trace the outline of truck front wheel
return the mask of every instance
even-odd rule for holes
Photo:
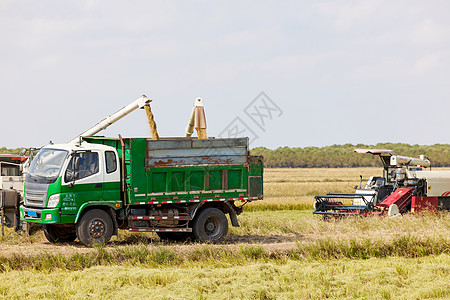
[[[44,224],[43,227],[44,234],[48,241],[52,243],[56,243],[73,242],[76,238],[77,236],[74,227],[62,226],[50,224]]]
[[[193,234],[195,238],[199,241],[204,242],[209,241],[213,242],[217,242],[223,239],[227,235],[228,229],[228,221],[224,213],[220,210],[216,208],[207,208],[199,212],[193,222]]]
[[[86,246],[91,246],[95,243],[108,243],[112,235],[113,231],[113,222],[109,214],[102,210],[98,209],[93,209],[85,213],[77,225],[76,231],[78,239]]]

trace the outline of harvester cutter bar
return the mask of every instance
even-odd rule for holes
[[[373,195],[364,194],[346,193],[329,193],[326,195],[319,195],[315,196],[316,201],[314,214],[329,215],[337,216],[354,215],[358,215],[366,213],[373,210],[373,206],[371,202],[367,201],[366,197],[373,199]],[[340,200],[357,199],[362,199],[365,205],[344,205]]]
[[[351,205],[347,205],[333,204],[329,204],[327,208],[333,210],[359,210],[359,211],[367,209],[367,206]]]
[[[359,215],[362,213],[358,212],[330,212],[326,211],[328,212],[318,211],[320,212],[315,211],[314,214],[329,215],[337,215],[341,216],[348,215]]]
[[[374,196],[370,194],[346,193],[329,193],[326,195],[318,195],[314,197],[318,198],[316,197],[327,198],[342,198],[344,199],[361,198],[365,200],[367,196],[368,197],[372,198]]]

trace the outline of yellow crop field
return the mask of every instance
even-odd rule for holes
[[[404,299],[444,299],[450,296],[450,213],[428,214],[406,214],[397,218],[375,217],[357,217],[328,221],[312,214],[313,195],[331,192],[353,192],[352,186],[359,185],[359,175],[365,177],[381,175],[380,168],[331,169],[266,169],[264,175],[265,200],[246,204],[243,214],[239,216],[240,227],[231,227],[228,236],[221,244],[180,243],[161,241],[156,235],[121,231],[118,239],[114,238],[111,244],[87,248],[77,243],[49,244],[39,230],[30,236],[18,235],[9,229],[0,240],[0,297],[11,299],[95,299],[135,297],[139,298],[184,299],[321,299],[325,298]]]
[[[354,192],[353,187],[360,184],[360,174],[365,180],[371,176],[382,176],[382,170],[379,168],[328,168],[324,169],[310,168],[300,169],[296,167],[291,169],[266,169],[264,173],[264,201],[255,202],[248,206],[248,210],[268,210],[291,209],[312,209],[313,200],[315,195],[330,192]]]

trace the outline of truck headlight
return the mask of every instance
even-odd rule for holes
[[[49,208],[53,208],[57,206],[59,202],[60,198],[60,194],[54,194],[49,197],[47,207]]]

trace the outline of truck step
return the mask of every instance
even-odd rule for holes
[[[144,227],[141,227],[137,228],[130,228],[129,231],[138,232],[192,232],[192,228],[156,228]]]
[[[130,221],[137,220],[192,220],[192,217],[188,216],[131,216],[128,218]]]

